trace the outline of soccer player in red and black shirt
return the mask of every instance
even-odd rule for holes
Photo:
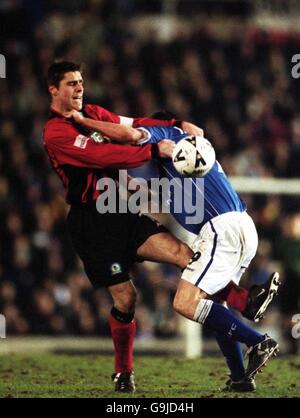
[[[117,391],[132,392],[135,388],[133,370],[133,345],[136,329],[134,317],[136,294],[136,290],[129,276],[130,269],[135,261],[147,260],[173,264],[182,269],[186,266],[193,254],[188,246],[178,240],[163,227],[149,217],[143,215],[127,213],[110,213],[100,214],[96,208],[96,201],[99,194],[97,187],[98,180],[104,178],[118,179],[118,169],[134,168],[141,165],[155,156],[170,157],[174,146],[172,141],[164,141],[156,145],[146,145],[142,147],[109,143],[104,144],[103,139],[99,134],[83,127],[64,115],[73,110],[80,111],[99,124],[110,122],[136,127],[140,126],[161,125],[170,126],[179,123],[183,129],[191,134],[202,134],[202,130],[190,123],[173,120],[167,121],[160,121],[148,118],[133,119],[116,115],[97,105],[83,105],[83,81],[80,66],[69,62],[59,62],[50,66],[47,80],[49,92],[51,96],[51,115],[44,129],[44,144],[53,167],[61,179],[66,190],[66,200],[71,207],[67,221],[70,233],[75,249],[82,260],[88,277],[95,288],[103,286],[107,287],[113,299],[113,305],[109,319],[110,326],[115,349],[115,387]],[[114,125],[109,124],[108,131],[110,139],[114,139]],[[143,135],[139,130],[136,140],[140,140]]]

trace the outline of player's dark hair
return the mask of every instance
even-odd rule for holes
[[[170,111],[164,110],[160,110],[162,111],[158,111],[151,115],[151,118],[156,119],[162,120],[166,120],[177,119],[176,115]]]
[[[64,78],[65,73],[69,72],[73,72],[77,71],[82,72],[82,70],[81,65],[77,64],[73,62],[65,61],[54,62],[48,69],[47,78],[47,85],[49,86],[53,85],[58,88],[59,86],[60,81]]]

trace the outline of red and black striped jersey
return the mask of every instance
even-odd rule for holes
[[[51,116],[45,126],[43,135],[44,145],[53,167],[61,179],[66,190],[66,201],[70,204],[86,203],[97,199],[99,192],[96,187],[98,180],[103,177],[118,178],[118,169],[128,169],[138,167],[152,158],[152,145],[139,146],[123,145],[100,142],[93,139],[94,132],[88,131],[70,120],[52,112]],[[128,118],[117,115],[97,105],[85,105],[82,112],[92,119],[131,125],[135,127],[140,126],[172,126],[176,120],[166,121],[156,120],[149,118]]]

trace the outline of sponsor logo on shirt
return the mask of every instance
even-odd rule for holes
[[[96,132],[93,132],[90,136],[94,142],[100,143],[104,142],[104,138],[103,137],[100,133],[95,131]]]
[[[79,135],[75,138],[74,145],[75,146],[79,148],[85,149],[87,145],[89,138],[83,135]]]

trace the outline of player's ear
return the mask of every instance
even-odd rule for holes
[[[50,85],[48,88],[49,93],[53,96],[57,96],[58,92],[58,88],[54,85]]]

